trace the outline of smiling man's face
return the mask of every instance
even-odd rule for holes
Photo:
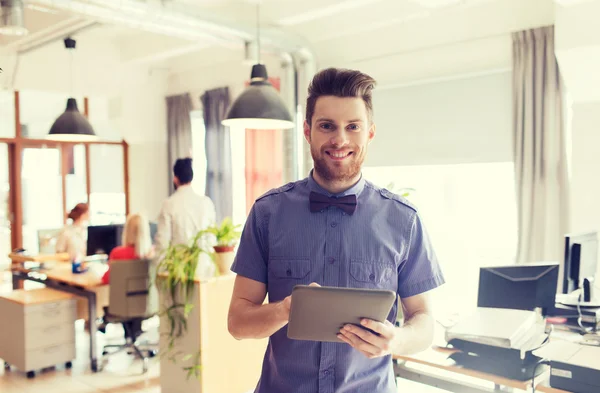
[[[359,97],[348,97],[322,96],[317,99],[310,127],[306,122],[304,127],[305,137],[309,143],[314,163],[315,176],[320,180],[340,186],[351,186],[359,179],[362,165],[366,155],[368,144],[375,134],[375,127],[370,120],[364,101]]]

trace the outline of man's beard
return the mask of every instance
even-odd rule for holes
[[[366,150],[354,150],[350,157],[346,158],[344,163],[338,166],[330,162],[326,157],[327,154],[324,149],[319,151],[317,148],[311,145],[311,153],[314,163],[314,170],[323,180],[342,182],[354,179],[360,174],[362,165],[364,161]]]

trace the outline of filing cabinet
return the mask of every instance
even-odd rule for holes
[[[75,340],[76,301],[74,295],[48,288],[40,288],[29,290],[16,290],[6,295],[0,297],[0,359],[4,360],[6,364],[27,372],[28,377],[34,377],[37,370],[61,364],[65,364],[68,369],[76,355]]]

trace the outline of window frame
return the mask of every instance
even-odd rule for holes
[[[21,170],[22,172],[22,154],[24,148],[38,148],[51,147],[60,150],[61,160],[62,194],[62,203],[63,215],[65,225],[67,220],[66,191],[66,180],[68,172],[67,150],[74,145],[85,145],[86,179],[86,189],[88,204],[90,200],[91,189],[90,150],[90,145],[121,145],[123,150],[123,160],[125,203],[125,211],[128,216],[130,209],[128,162],[129,164],[128,150],[129,146],[125,140],[117,141],[101,141],[79,142],[57,141],[42,139],[23,138],[21,130],[20,113],[20,102],[19,91],[14,91],[15,120],[15,134],[13,138],[0,138],[0,143],[8,145],[8,158],[9,180],[10,187],[8,205],[10,214],[9,218],[11,234],[11,249],[21,248],[23,244],[23,215]],[[84,96],[84,117],[89,117],[89,98]]]

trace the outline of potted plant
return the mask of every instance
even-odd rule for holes
[[[220,223],[207,228],[205,232],[209,233],[215,236],[216,244],[213,246],[214,252],[213,258],[220,274],[227,274],[232,273],[230,269],[234,259],[234,249],[238,242],[242,232],[238,229],[241,225],[234,225],[231,217],[227,217]]]
[[[202,246],[201,238],[205,233],[201,231],[187,244],[181,244],[171,245],[165,249],[161,255],[156,271],[155,281],[163,299],[159,315],[167,320],[168,331],[164,335],[166,339],[166,346],[161,349],[161,354],[175,363],[185,363],[181,366],[187,373],[188,379],[192,376],[199,377],[201,369],[200,360],[200,351],[185,351],[181,349],[182,345],[178,345],[178,340],[187,332],[188,318],[193,308],[194,281],[199,259],[202,253],[210,254]]]

